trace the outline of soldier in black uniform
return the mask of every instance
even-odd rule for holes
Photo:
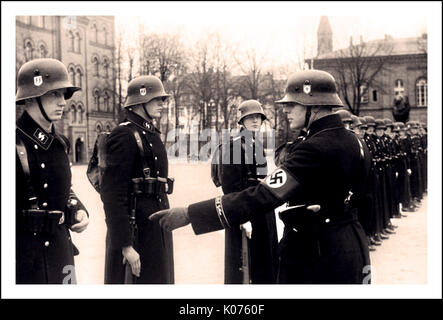
[[[370,241],[370,245],[380,245],[382,240],[389,238],[381,234],[382,229],[382,215],[383,209],[382,205],[381,182],[379,173],[381,164],[380,154],[377,147],[375,134],[374,130],[376,125],[374,117],[370,116],[365,116],[364,118],[367,129],[364,136],[364,140],[371,154],[372,159],[370,169],[370,181],[371,207],[371,217],[370,232],[371,236]]]
[[[18,71],[16,100],[17,104],[25,104],[25,110],[17,122],[16,133],[16,145],[17,149],[16,166],[16,284],[52,284],[75,283],[74,254],[76,250],[72,242],[69,230],[80,232],[86,229],[89,222],[88,213],[71,189],[71,175],[70,164],[67,154],[69,150],[69,140],[55,130],[54,122],[61,119],[66,102],[80,88],[74,86],[69,82],[67,69],[60,61],[53,59],[35,59],[24,64]]]
[[[420,205],[422,197],[422,177],[421,160],[420,153],[422,148],[421,145],[421,139],[418,133],[418,125],[416,121],[410,121],[406,124],[409,130],[409,140],[411,144],[410,155],[410,162],[411,166],[410,168],[412,172],[410,177],[411,185],[411,193],[416,206]]]
[[[339,115],[345,128],[349,130],[351,130],[351,126],[353,122],[350,112],[344,109],[339,109],[341,110],[337,110],[335,113]]]
[[[382,202],[381,220],[382,222],[382,230],[380,234],[382,238],[384,237],[388,238],[390,234],[394,232],[390,226],[390,219],[392,215],[392,191],[391,178],[392,172],[390,164],[390,158],[389,147],[385,140],[385,135],[384,133],[386,126],[383,119],[376,119],[375,136],[376,134],[375,142],[377,149],[379,161],[378,164],[378,173],[380,180],[380,190]]]
[[[159,135],[159,131],[153,124],[153,118],[159,117],[165,102],[168,97],[160,80],[153,76],[141,76],[132,80],[128,86],[128,94],[125,106],[127,112],[126,121],[113,129],[106,142],[106,168],[103,175],[101,186],[101,198],[104,204],[107,228],[105,272],[105,284],[124,284],[125,274],[125,267],[123,263],[129,262],[135,279],[134,283],[143,284],[170,284],[174,282],[173,254],[173,241],[171,232],[162,229],[159,225],[148,220],[150,214],[159,210],[169,208],[167,193],[172,193],[172,180],[168,178],[168,164],[167,153]],[[132,236],[129,214],[131,210],[135,210],[135,219],[137,231],[136,238]],[[143,151],[143,156],[140,151],[140,147]]]
[[[400,122],[394,122],[394,127],[393,131],[396,133],[394,140],[397,146],[397,154],[398,158],[397,163],[397,170],[398,174],[397,178],[397,182],[399,199],[398,199],[401,207],[401,211],[401,216],[405,217],[407,216],[402,211],[413,211],[413,208],[411,206],[411,194],[410,189],[409,170],[409,162],[407,157],[409,148],[408,140],[405,134],[405,128],[404,123]]]
[[[225,284],[238,284],[244,282],[244,275],[242,271],[242,232],[246,232],[250,238],[250,277],[249,282],[253,284],[268,284],[276,282],[278,262],[277,250],[278,238],[274,211],[272,210],[265,215],[255,217],[241,226],[235,225],[225,230]],[[255,100],[247,100],[239,105],[240,117],[238,122],[241,127],[240,134],[230,140],[230,162],[222,164],[221,185],[224,194],[241,191],[249,187],[258,185],[261,179],[265,178],[267,174],[267,164],[262,141],[256,138],[256,133],[260,130],[262,123],[266,118],[260,103]],[[236,162],[234,153],[241,150],[241,156]],[[262,153],[258,158],[256,153]],[[246,262],[243,261],[243,268]]]
[[[292,129],[307,127],[307,134],[303,141],[299,142],[287,159],[258,186],[191,205],[187,208],[175,208],[157,213],[150,218],[157,219],[165,229],[174,229],[191,223],[196,234],[206,233],[245,222],[258,215],[262,215],[289,200],[294,210],[287,210],[280,215],[285,225],[284,235],[280,243],[279,283],[350,283],[361,284],[368,279],[369,259],[368,246],[364,232],[354,213],[354,209],[364,203],[369,164],[365,155],[368,152],[353,133],[345,129],[339,116],[332,113],[332,107],[344,107],[337,94],[335,80],[329,73],[317,70],[297,72],[289,78],[285,97],[276,103],[282,103]],[[313,210],[307,210],[313,204]]]

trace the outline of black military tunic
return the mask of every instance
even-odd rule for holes
[[[250,135],[246,134],[231,139],[230,144],[230,163],[222,165],[222,177],[221,186],[224,194],[241,191],[251,186],[256,186],[259,182],[258,178],[265,178],[267,170],[267,165],[262,143],[258,140],[256,140]],[[250,241],[250,282],[256,284],[275,283],[276,279],[278,262],[277,251],[277,245],[278,241],[275,217],[274,212],[271,211],[262,216],[258,216],[251,219],[252,231],[252,235]],[[225,230],[225,284],[238,284],[243,282],[242,265],[242,232],[238,224],[231,227]],[[234,150],[241,150],[241,159],[238,163],[234,162]],[[256,152],[260,152],[263,154],[261,158],[256,158]],[[238,148],[234,147],[236,143]],[[242,144],[243,148],[239,145]]]
[[[313,122],[305,140],[299,143],[288,159],[259,185],[245,190],[190,205],[188,211],[195,234],[210,232],[248,221],[255,216],[263,214],[289,200],[302,204],[321,204],[321,210],[312,219],[307,218],[303,228],[296,231],[285,223],[285,229],[281,244],[279,275],[279,283],[363,283],[369,264],[369,254],[366,237],[359,222],[350,213],[346,212],[344,202],[352,189],[353,195],[350,201],[358,206],[359,198],[364,194],[368,175],[369,165],[364,154],[367,150],[363,150],[355,134],[345,129],[338,114],[324,117]]]
[[[101,198],[103,202],[106,217],[107,231],[105,273],[105,283],[124,283],[124,267],[122,263],[123,257],[121,251],[123,247],[132,245],[129,220],[129,207],[130,193],[132,189],[132,178],[142,177],[142,162],[132,128],[137,130],[141,136],[146,160],[150,170],[151,177],[168,177],[168,165],[167,154],[158,131],[151,122],[146,120],[132,112],[128,112],[126,125],[121,125],[114,128],[107,140],[106,147],[107,165],[101,182]],[[172,233],[164,230],[156,222],[152,222],[147,218],[154,212],[169,208],[169,202],[166,194],[163,192],[156,195],[142,195],[137,198],[136,222],[138,229],[138,237],[134,248],[140,254],[141,270],[137,283],[173,283],[174,281]]]
[[[65,223],[59,224],[52,235],[44,232],[34,234],[24,230],[25,221],[22,214],[22,210],[29,209],[27,185],[23,169],[18,155],[16,161],[16,277],[16,283],[21,284],[62,284],[64,279],[69,276],[74,281],[73,269],[68,266],[74,266],[74,249],[68,227]],[[54,132],[48,133],[35,122],[26,111],[18,120],[16,133],[23,143],[27,153],[30,172],[30,176],[33,192],[38,200],[39,209],[66,211],[68,199],[72,198],[78,200],[78,209],[86,210],[79,200],[71,190],[71,174],[70,165],[66,150],[68,139]]]

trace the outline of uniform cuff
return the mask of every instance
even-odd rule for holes
[[[215,231],[223,229],[223,225],[221,221],[217,212],[216,205],[216,198],[208,200],[189,205],[188,210],[188,214],[193,230],[195,234],[201,234]]]

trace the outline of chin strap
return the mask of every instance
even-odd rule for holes
[[[144,103],[142,104],[143,108],[143,109],[145,113],[148,118],[148,119],[153,120],[153,119],[149,114],[146,109],[146,103]]]
[[[46,120],[51,123],[52,123],[52,122],[51,118],[50,120],[44,109],[42,105],[40,97],[37,97],[36,99],[41,113]]]
[[[312,108],[311,106],[307,106],[306,109],[305,118],[304,129],[305,127],[307,131],[308,129],[308,127],[311,115],[311,108]]]

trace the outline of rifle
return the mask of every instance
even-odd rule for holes
[[[251,283],[250,274],[250,241],[248,237],[247,238],[246,230],[242,229],[242,252],[241,256],[242,266],[241,268],[243,276],[243,284],[249,284]]]
[[[143,193],[143,179],[139,178],[133,178],[133,191],[131,194],[131,199],[130,203],[131,203],[129,216],[129,220],[131,232],[131,241],[134,248],[136,246],[137,234],[136,213],[137,199],[137,195]],[[134,274],[133,276],[131,265],[126,261],[125,270],[124,284],[136,284],[136,278]],[[150,175],[150,168],[144,168],[143,171],[145,178],[148,178]]]

